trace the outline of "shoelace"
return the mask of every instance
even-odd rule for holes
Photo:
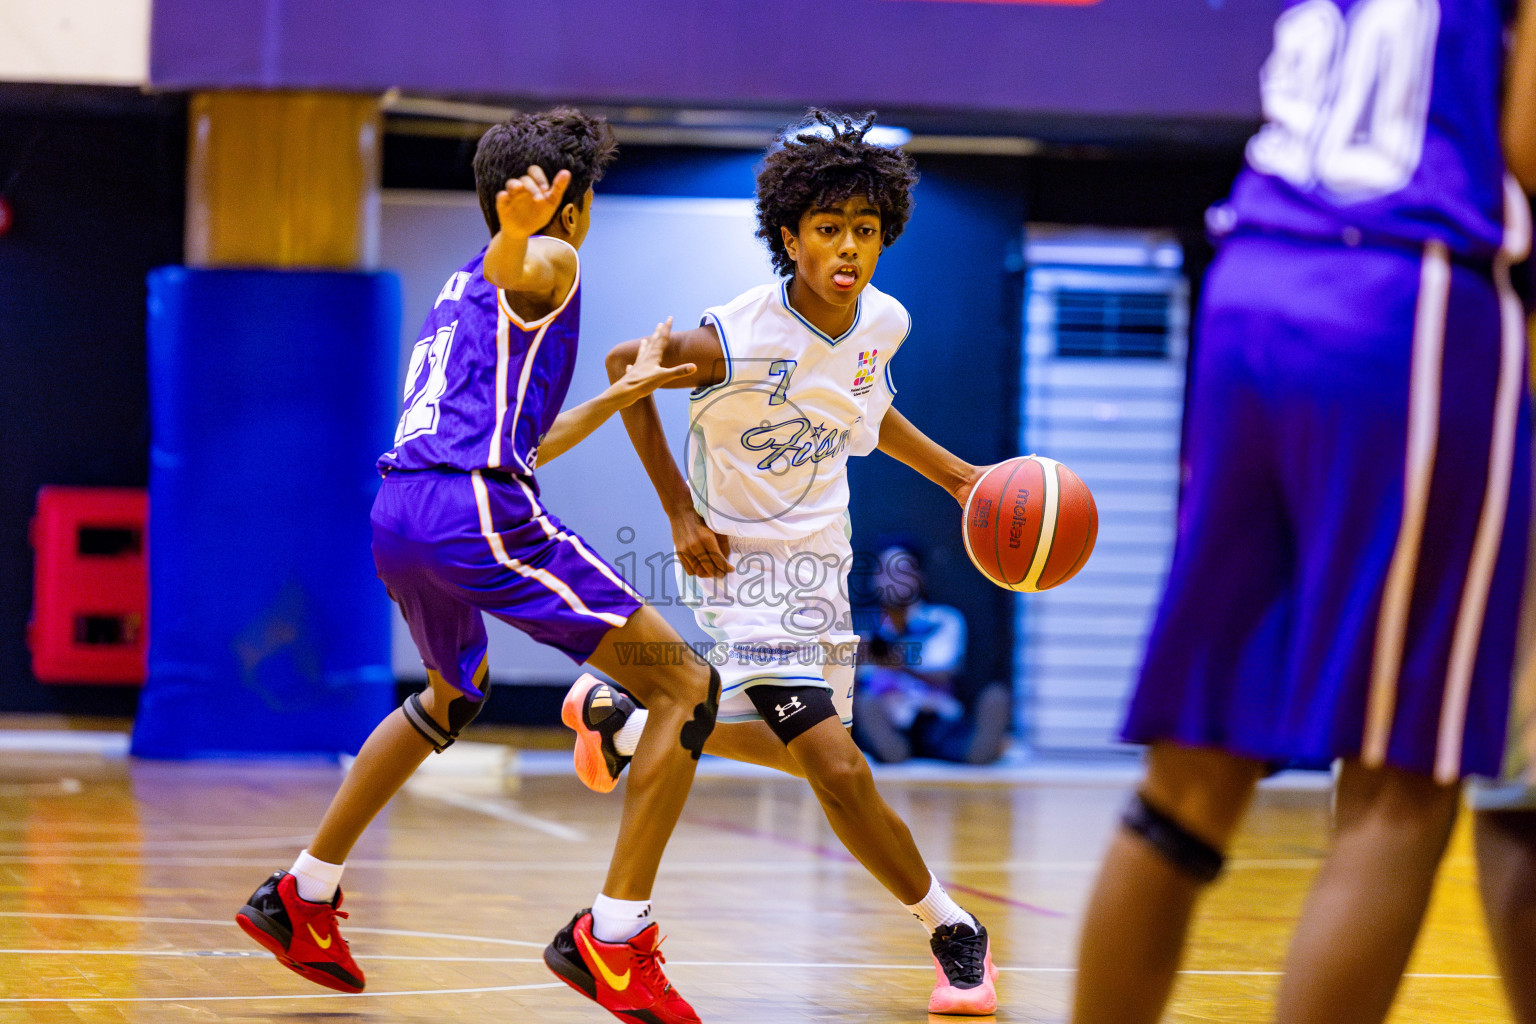
[[[945,936],[935,954],[951,984],[962,984],[969,987],[981,984],[984,974],[985,940],[981,934],[975,933],[968,936]]]
[[[673,988],[670,982],[661,971],[660,966],[666,962],[660,947],[667,937],[663,936],[657,943],[656,948],[649,952],[636,952],[634,962],[634,969],[649,982],[654,989],[657,979],[663,984],[663,991],[669,991]]]
[[[334,918],[349,918],[349,913],[329,906],[318,915],[325,919],[329,927],[329,933],[333,935],[340,940],[343,947],[349,948],[349,943],[336,927]]]

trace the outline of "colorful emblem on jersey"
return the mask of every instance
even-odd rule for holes
[[[868,392],[872,388],[877,376],[877,365],[878,349],[860,353],[852,386],[852,394],[858,396]]]

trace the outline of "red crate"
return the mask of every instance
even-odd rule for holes
[[[46,683],[142,683],[146,673],[148,594],[147,557],[147,492],[141,489],[47,486],[40,488],[30,536],[34,552],[34,598],[28,636],[35,678]]]

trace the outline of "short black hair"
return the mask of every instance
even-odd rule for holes
[[[779,143],[769,152],[756,181],[758,235],[768,245],[776,271],[782,276],[792,276],[795,264],[786,252],[780,228],[786,226],[795,233],[806,210],[834,208],[856,195],[866,196],[880,212],[883,246],[888,247],[899,237],[912,213],[912,192],[918,177],[913,161],[904,151],[874,145],[863,138],[876,121],[873,111],[856,118],[812,108],[804,119],[782,131]]]
[[[563,198],[579,209],[589,188],[595,185],[617,154],[617,145],[611,128],[602,117],[588,115],[570,107],[559,107],[548,111],[530,114],[518,113],[491,127],[481,136],[473,162],[477,193],[488,228],[493,236],[500,230],[495,198],[510,178],[523,176],[530,166],[538,165],[552,181],[559,170],[570,170],[571,178]]]

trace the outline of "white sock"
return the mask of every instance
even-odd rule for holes
[[[976,929],[977,925],[975,918],[958,906],[936,878],[931,875],[932,883],[928,893],[917,904],[907,905],[907,909],[924,924],[931,936],[939,927],[964,923]]]
[[[618,900],[600,894],[594,899],[592,907],[593,923],[592,930],[595,937],[604,942],[615,943],[627,942],[651,924],[651,905],[649,900],[635,901]]]
[[[624,725],[614,736],[615,747],[619,754],[625,756],[632,756],[635,752],[640,737],[648,717],[648,711],[643,709],[637,709],[629,718]]]
[[[295,877],[299,896],[306,901],[328,903],[335,897],[344,868],[344,864],[331,864],[312,857],[306,848],[300,854],[289,871]]]

